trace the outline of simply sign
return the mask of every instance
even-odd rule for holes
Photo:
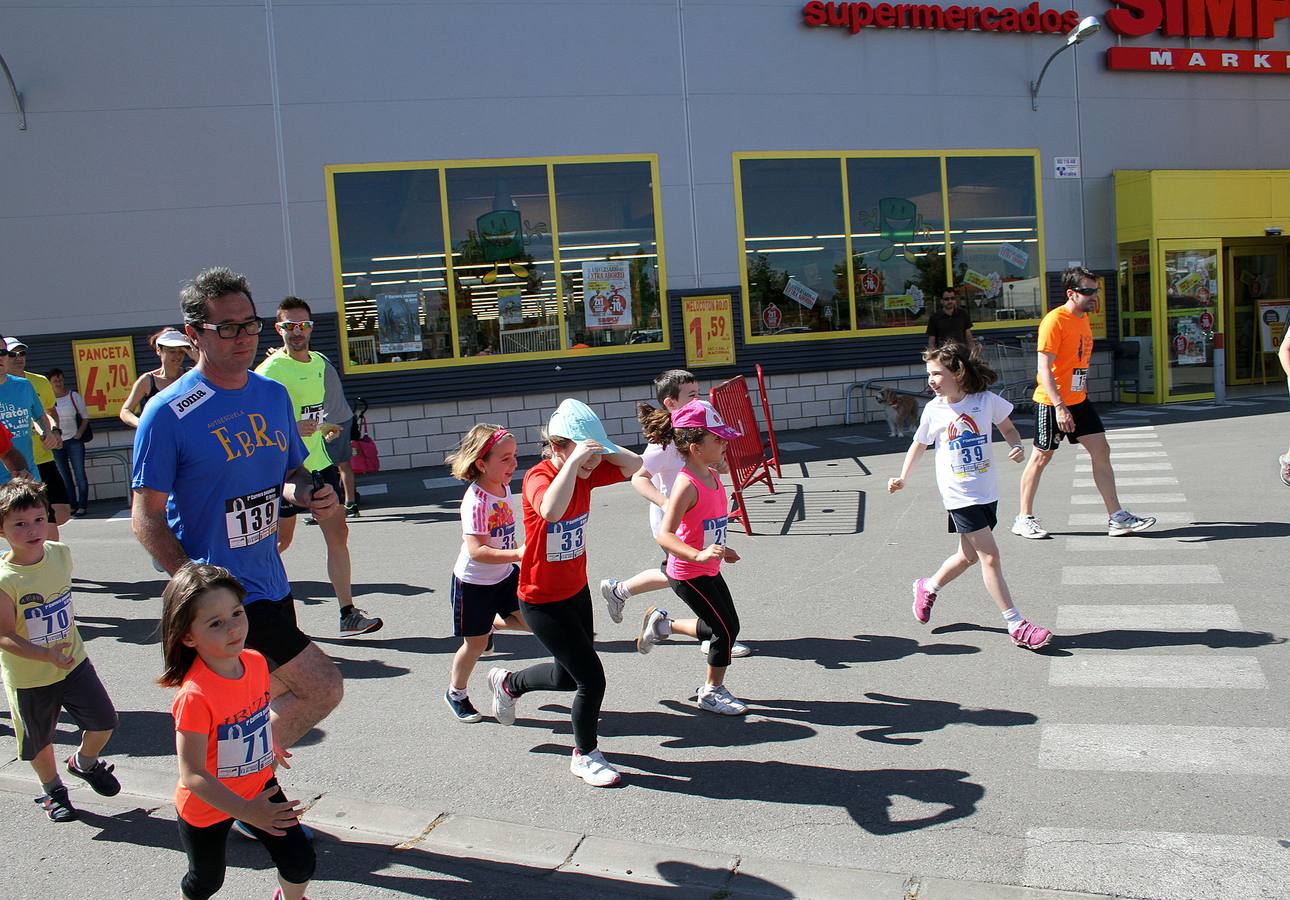
[[[1104,21],[1110,31],[1127,38],[1144,37],[1153,33],[1175,38],[1273,39],[1278,20],[1290,18],[1290,3],[1285,0],[1112,0],[1113,8],[1105,12]],[[1108,48],[1107,65],[1111,70],[1202,72],[1231,72],[1253,74],[1290,74],[1290,54],[1283,50],[1218,49],[1185,47],[1146,47],[1121,45]]]

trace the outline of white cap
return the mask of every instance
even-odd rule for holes
[[[20,348],[27,349],[28,345],[27,345],[19,339],[15,337],[5,337],[5,348],[6,352],[12,351]]]
[[[184,334],[176,330],[171,329],[164,332],[156,338],[156,342],[157,346],[171,348],[188,348],[192,346],[190,339]]]

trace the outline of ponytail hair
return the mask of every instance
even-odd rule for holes
[[[978,353],[970,352],[964,344],[951,340],[934,349],[924,351],[922,357],[925,362],[935,361],[953,374],[968,395],[985,391],[998,380],[998,376],[985,362]]]
[[[675,433],[672,425],[670,412],[665,408],[659,408],[643,402],[638,405],[638,419],[648,443],[665,447],[674,442]]]

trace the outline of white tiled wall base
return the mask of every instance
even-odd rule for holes
[[[536,456],[540,449],[539,431],[561,398],[572,397],[587,403],[601,417],[609,437],[638,450],[643,441],[636,415],[637,404],[643,400],[656,404],[650,384],[474,399],[370,408],[367,414],[369,431],[380,452],[383,471],[443,465],[445,455],[455,447],[463,434],[478,421],[504,425],[517,436],[520,458]],[[909,376],[908,388],[915,388],[925,373],[922,364],[791,374],[766,374],[766,386],[777,435],[793,430],[843,424],[845,391],[849,384],[879,377]],[[92,499],[125,496],[125,474],[114,459],[86,460]],[[1097,353],[1090,377],[1094,402],[1110,402],[1111,364],[1109,354]],[[765,429],[755,376],[749,374],[747,381],[757,421]],[[113,446],[130,444],[133,431],[107,433]],[[881,409],[870,403],[869,422],[882,419]],[[716,382],[699,376],[702,397]],[[859,397],[853,398],[853,422],[859,422]]]

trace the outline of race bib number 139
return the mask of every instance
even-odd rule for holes
[[[250,494],[226,500],[226,527],[228,544],[231,549],[245,548],[276,534],[278,523],[278,510],[279,489],[276,485]]]

